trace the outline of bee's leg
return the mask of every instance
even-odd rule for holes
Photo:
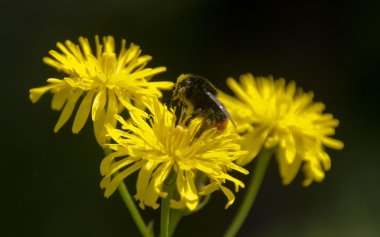
[[[184,125],[188,126],[191,120],[192,120],[197,117],[201,117],[203,113],[201,108],[199,108],[190,112],[191,113],[186,121],[186,124]]]
[[[199,109],[194,110],[191,116],[193,118],[200,116],[203,114],[203,110],[201,108],[197,108]]]
[[[188,125],[192,119],[197,118],[197,117],[204,118],[204,111],[200,108],[197,109],[192,111],[191,116],[190,114],[190,119],[188,120],[186,125],[188,126]],[[195,136],[195,138],[198,138],[205,129],[205,125],[203,121],[202,124],[197,133]]]
[[[198,133],[194,136],[197,138],[200,137],[203,132],[204,131],[210,128],[212,123],[213,122],[209,119],[203,119],[203,121],[201,125],[201,126],[197,132]]]
[[[191,114],[189,107],[181,101],[178,101],[177,104],[178,107],[181,107],[180,111],[179,120],[179,124],[184,124],[182,125],[188,126],[188,121],[192,118],[188,115]]]

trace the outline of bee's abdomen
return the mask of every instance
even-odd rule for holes
[[[213,121],[217,124],[223,122],[223,121],[228,119],[226,114],[217,106],[214,104],[210,104],[212,105],[207,106],[203,109],[203,113],[205,117],[206,117],[212,121]]]
[[[218,123],[217,122],[216,128],[217,126],[217,130],[222,132],[223,131],[227,128],[229,120],[228,119],[224,119],[224,120]]]

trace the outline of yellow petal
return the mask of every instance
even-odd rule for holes
[[[290,164],[293,163],[294,160],[296,155],[296,147],[295,140],[292,134],[290,132],[286,137],[284,141],[285,141],[285,148],[284,146],[285,153],[285,157],[286,161]]]
[[[109,166],[107,172],[102,174],[105,175],[110,176],[116,173],[120,170],[129,165],[140,159],[138,159],[134,157],[131,158],[130,156],[128,157],[129,152],[125,151],[129,149],[121,151],[118,156],[120,157],[125,156],[123,159],[113,163]]]
[[[340,150],[344,148],[344,143],[336,139],[327,137],[324,137],[322,140],[323,144],[327,146],[328,147],[335,149]]]
[[[131,118],[132,116],[137,120],[138,117],[148,118],[149,116],[146,112],[134,106],[128,101],[122,98],[119,98],[121,103],[125,106],[129,113],[131,113]]]
[[[194,176],[193,172],[189,171],[182,171],[184,172],[179,172],[177,175],[177,179],[176,184],[177,182],[177,188],[178,192],[183,199],[184,199],[186,203],[186,207],[191,211],[195,210],[198,204],[199,199],[198,198],[197,191],[194,182]]]
[[[213,182],[207,185],[202,187],[199,193],[199,195],[208,195],[210,194],[219,188],[219,184],[217,182]]]
[[[58,69],[62,67],[60,63],[53,59],[49,57],[44,57],[43,60],[44,63],[50,66]]]
[[[60,116],[54,129],[54,132],[58,132],[61,127],[67,122],[71,115],[75,107],[75,105],[77,101],[83,92],[82,90],[76,90],[73,95],[69,98]]]
[[[282,148],[277,150],[277,159],[279,166],[280,176],[281,174],[283,185],[287,185],[291,183],[295,177],[302,163],[302,159],[296,157],[292,163],[288,163],[285,156],[285,152],[287,152]]]
[[[187,208],[186,207],[186,202],[183,200],[178,201],[171,199],[170,202],[170,206],[171,208],[179,210]]]
[[[160,205],[157,202],[158,198],[160,197],[156,191],[154,187],[154,186],[153,182],[150,182],[148,188],[147,188],[144,196],[139,198],[145,203],[143,204],[145,204],[153,208],[153,209],[157,209]],[[137,195],[136,196],[137,198]]]
[[[238,159],[236,163],[241,166],[244,166],[254,159],[257,155],[261,149],[266,139],[269,132],[269,130],[264,127],[257,127],[256,129],[243,135],[243,139],[240,143],[243,150],[247,150],[248,154],[243,156],[243,157]]]
[[[235,200],[235,196],[232,191],[227,188],[223,186],[220,186],[221,189],[223,193],[224,193],[228,200],[227,205],[226,203],[225,208],[226,210],[229,206],[233,204]]]
[[[322,151],[320,151],[319,154],[319,156],[321,160],[323,167],[326,171],[329,170],[330,170],[331,166],[331,161],[330,157],[326,152]]]
[[[305,177],[305,178],[302,183],[302,186],[306,187],[310,185],[313,181],[314,180],[310,177]]]
[[[78,40],[81,45],[83,52],[83,53],[86,57],[90,55],[92,55],[92,53],[90,45],[88,39],[83,37],[79,37],[79,40]]]
[[[138,176],[136,184],[136,196],[139,197],[143,198],[146,196],[146,192],[152,175],[153,170],[158,164],[152,161],[149,161],[145,163],[145,164],[140,170]]]
[[[249,171],[243,168],[242,167],[235,164],[231,162],[228,166],[230,168],[246,175],[249,174]]]
[[[55,87],[57,85],[49,85],[41,87],[37,88],[34,88],[29,90],[29,99],[33,102],[31,103],[36,103],[41,97],[44,94],[48,91]]]
[[[239,99],[245,102],[251,101],[250,100],[247,96],[245,92],[240,86],[237,81],[232,78],[228,78],[226,82],[227,84],[236,95]]]
[[[161,195],[161,193],[160,189],[164,183],[170,173],[172,169],[173,162],[164,162],[164,163],[160,165],[160,166],[154,173],[152,181],[154,189],[155,189],[157,193]]]
[[[102,90],[98,92],[94,100],[92,107],[92,120],[95,121],[98,119],[102,111],[104,111],[104,109],[106,102],[107,95],[106,94],[106,89],[102,89]]]
[[[307,186],[313,181],[321,182],[324,179],[325,175],[322,169],[321,168],[320,164],[314,160],[304,164],[303,169],[304,173],[306,178],[303,183],[303,186]]]
[[[66,102],[69,97],[70,97],[72,90],[71,88],[65,88],[59,91],[54,94],[51,103],[51,108],[54,110],[58,110],[58,111],[62,109]]]
[[[108,175],[110,172],[110,168],[111,164],[115,158],[121,156],[125,154],[124,151],[122,152],[113,152],[105,157],[102,161],[100,165],[100,171],[103,176]]]
[[[158,82],[149,82],[149,86],[152,87],[161,89],[165,90],[169,90],[173,88],[174,84],[173,82],[167,81],[160,81]]]
[[[105,192],[104,196],[108,198],[117,188],[123,180],[131,174],[138,170],[144,165],[145,161],[141,161],[132,165],[118,174],[112,179],[110,184],[106,186],[102,179],[101,183],[101,187],[106,189]]]
[[[73,123],[72,132],[75,134],[79,132],[82,129],[86,122],[90,112],[91,108],[92,100],[93,102],[94,91],[89,91],[81,103],[78,110]]]
[[[118,104],[116,96],[114,92],[115,91],[110,90],[108,96],[108,103],[106,115],[106,123],[110,123],[115,119],[114,116],[115,115],[118,113]]]
[[[245,186],[245,184],[241,181],[237,179],[230,175],[226,174],[222,176],[225,178],[225,179],[233,182],[235,186],[235,192],[238,192],[239,188],[240,187],[244,188]]]
[[[99,144],[101,145],[105,143],[107,139],[106,136],[106,130],[104,121],[105,119],[105,112],[103,109],[100,113],[99,118],[93,122],[93,125],[95,137],[98,143]]]

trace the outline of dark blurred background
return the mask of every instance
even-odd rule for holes
[[[92,43],[94,35],[114,35],[118,44],[122,38],[140,45],[144,53],[154,56],[151,66],[167,65],[168,71],[156,78],[174,81],[179,74],[191,72],[205,76],[218,86],[225,89],[224,82],[229,75],[235,77],[251,71],[254,75],[281,77],[295,81],[307,91],[315,91],[315,100],[324,102],[327,106],[326,112],[332,113],[342,122],[335,137],[345,142],[344,151],[330,151],[333,166],[323,182],[302,188],[302,174],[289,186],[281,186],[276,163],[272,162],[256,202],[246,222],[238,236],[304,236],[308,237],[327,236],[380,236],[379,107],[380,1],[346,1],[341,4],[322,1],[231,1],[216,0],[168,1],[109,0],[105,1],[44,1],[40,0],[24,1],[1,0],[0,15],[2,89],[1,97],[2,153],[0,161],[1,179],[0,236],[138,236],[138,232],[118,195],[105,199],[99,185],[101,178],[98,168],[103,154],[93,138],[91,123],[78,135],[71,134],[71,119],[57,135],[52,131],[60,113],[50,110],[51,95],[45,95],[35,106],[28,100],[28,89],[44,85],[47,77],[56,77],[61,75],[42,62],[42,57],[47,56],[50,49],[56,49],[55,42],[69,39],[76,42],[79,36],[88,37]],[[177,230],[177,236],[221,236],[234,214],[245,190],[237,194],[236,204],[224,211],[225,197],[220,193],[214,193],[211,203],[201,211],[184,219]],[[144,212],[146,220],[154,218],[156,229],[159,225],[156,212],[148,210]]]

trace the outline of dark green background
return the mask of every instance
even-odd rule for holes
[[[315,183],[306,189],[301,187],[302,176],[286,187],[281,185],[276,163],[272,162],[257,200],[239,236],[380,236],[379,144],[379,130],[380,6],[379,1],[346,1],[342,4],[323,2],[294,1],[291,5],[285,1],[208,1],[204,0],[184,1],[94,1],[20,1],[2,0],[0,9],[1,43],[1,120],[2,132],[1,179],[0,236],[137,236],[138,232],[118,195],[105,199],[99,185],[101,179],[99,168],[102,154],[93,137],[89,123],[79,135],[71,134],[72,119],[57,135],[52,130],[60,114],[50,109],[51,96],[45,96],[34,106],[28,99],[28,89],[46,84],[46,78],[60,76],[55,70],[43,64],[41,60],[56,43],[68,39],[76,41],[79,36],[114,35],[118,43],[123,38],[142,46],[143,53],[152,55],[154,59],[150,66],[167,65],[167,73],[160,75],[158,79],[174,80],[179,74],[189,72],[203,75],[223,89],[225,77],[251,72],[256,75],[280,77],[295,81],[307,91],[315,91],[316,99],[327,104],[326,112],[332,113],[342,122],[335,136],[345,142],[344,151],[331,151],[332,167],[323,183]],[[180,224],[177,232],[178,236],[220,236],[230,222],[244,192],[237,194],[236,204],[224,211],[225,197],[220,193],[213,194],[211,203],[202,211],[184,219]],[[144,213],[145,218],[155,218],[157,227],[157,214],[149,210]]]

